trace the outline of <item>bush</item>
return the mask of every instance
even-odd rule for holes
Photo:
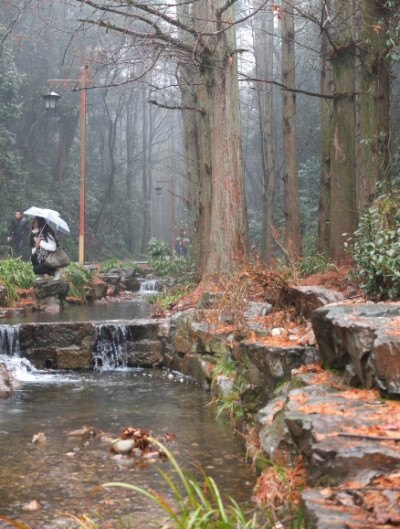
[[[192,283],[195,273],[195,264],[189,257],[176,257],[174,258],[168,245],[164,241],[154,238],[149,241],[147,246],[148,256],[148,263],[154,274],[161,277],[165,276],[172,277],[175,281],[176,284],[184,285]]]
[[[357,229],[351,237],[346,240],[345,245],[352,257],[355,267],[353,273],[360,282],[360,289],[373,299],[400,299],[400,218],[399,214],[400,198],[392,194],[387,194],[376,199],[360,218]]]
[[[86,282],[93,279],[93,275],[91,271],[86,269],[82,266],[76,263],[72,263],[64,268],[62,272],[63,278],[67,280],[70,284],[70,286],[68,294],[73,297],[82,298],[84,297],[84,286]]]
[[[6,289],[6,301],[8,306],[11,306],[19,300],[19,295],[16,289],[25,289],[30,288],[31,284],[35,277],[31,263],[22,261],[20,258],[8,258],[0,260],[0,284],[4,285]]]
[[[102,262],[101,267],[101,272],[108,272],[114,269],[134,269],[138,272],[140,272],[140,270],[139,266],[135,263],[130,261],[121,261],[117,258],[114,257]]]
[[[325,255],[316,253],[316,254],[305,257],[299,260],[296,264],[296,266],[302,276],[309,276],[314,274],[323,273],[329,271],[338,271],[338,268],[332,263],[328,259]]]

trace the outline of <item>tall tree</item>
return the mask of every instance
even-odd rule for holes
[[[210,139],[211,184],[210,227],[209,241],[205,241],[208,251],[202,264],[202,276],[207,277],[227,271],[244,262],[247,257],[247,228],[245,214],[245,209],[241,139],[235,27],[232,23],[235,19],[234,3],[215,0],[198,2],[197,12],[202,18],[196,18],[195,25],[198,36],[203,32],[210,35],[207,45],[207,52],[203,53],[200,72],[207,91],[207,112],[209,121]],[[203,165],[209,159],[200,161]]]
[[[150,231],[151,227],[150,216],[150,195],[152,187],[150,162],[152,154],[152,131],[153,127],[152,116],[152,108],[146,105],[145,92],[143,89],[141,97],[142,97],[142,107],[143,111],[142,120],[142,184],[143,212],[143,225],[141,251],[144,255],[146,252],[147,244],[150,239]]]
[[[210,144],[210,157],[200,161],[202,165],[210,163],[211,195],[209,230],[208,240],[202,240],[202,250],[203,260],[200,272],[204,278],[226,271],[247,260],[247,239],[240,132],[239,96],[238,89],[234,2],[225,3],[221,0],[196,2],[196,11],[200,16],[194,18],[194,29],[190,23],[184,25],[167,9],[131,1],[128,6],[118,8],[112,1],[98,2],[91,0],[74,0],[90,10],[87,16],[80,19],[86,23],[95,24],[122,34],[125,42],[127,38],[143,45],[142,50],[151,43],[158,48],[158,53],[169,54],[174,57],[184,54],[186,59],[190,56],[198,66],[200,78],[207,91],[207,115],[209,124]],[[176,31],[178,27],[187,33],[187,39],[175,39]],[[141,31],[144,23],[147,27],[146,32]],[[104,13],[113,18],[103,17]],[[141,26],[136,24],[139,19]]]
[[[317,252],[321,254],[326,254],[329,250],[330,222],[330,210],[331,194],[330,190],[331,182],[330,171],[331,173],[332,149],[332,109],[333,101],[328,97],[323,97],[320,99],[321,131],[321,149],[320,182],[318,216]],[[333,94],[333,85],[331,64],[329,58],[330,45],[329,41],[328,28],[330,22],[331,4],[331,0],[320,0],[321,9],[320,56],[320,79],[321,93],[329,96]]]
[[[127,97],[126,112],[126,127],[125,131],[126,149],[127,162],[126,167],[126,186],[128,203],[129,205],[127,213],[127,217],[129,218],[127,244],[128,250],[130,254],[133,254],[134,246],[134,232],[133,228],[134,220],[134,192],[133,190],[135,182],[135,161],[136,147],[138,143],[138,139],[136,133],[138,117],[138,103],[136,98],[134,92],[130,92]]]
[[[204,83],[202,83],[197,66],[188,61],[181,61],[178,70],[178,78],[181,95],[182,116],[185,163],[185,172],[184,176],[186,192],[188,215],[188,230],[191,240],[191,256],[200,268],[205,255],[209,254],[208,249],[205,245],[205,241],[209,241],[210,222],[211,182],[210,176],[211,164],[210,157],[211,151],[207,109],[207,94]],[[188,3],[177,3],[177,10],[179,19],[184,22],[190,20],[193,28],[193,21],[196,11],[196,6],[192,6]],[[180,30],[180,37],[185,38],[185,32]]]
[[[330,190],[331,194],[329,222],[330,229],[329,244],[329,255],[334,261],[341,262],[346,258],[343,241],[343,233],[351,233],[355,230],[357,221],[356,199],[355,162],[355,46],[354,32],[355,4],[354,0],[334,0],[335,9],[334,48],[331,54],[334,90],[332,122],[332,134],[331,138],[332,150]]]
[[[298,170],[296,124],[295,63],[294,0],[285,0],[282,4],[282,45],[281,49],[282,83],[291,90],[282,90],[282,118],[283,140],[283,151],[284,155],[283,164],[284,196],[285,236],[285,243],[287,255],[290,259],[297,259],[301,254],[301,224],[298,179]]]
[[[360,118],[361,124],[361,160],[360,183],[357,203],[360,212],[377,195],[377,182],[382,183],[384,191],[388,189],[390,170],[390,106],[391,84],[391,69],[388,57],[389,48],[387,44],[389,27],[389,18],[390,10],[387,6],[386,0],[363,0],[361,5],[362,11],[362,36],[360,50],[361,89],[360,102],[361,114]]]
[[[273,222],[277,182],[277,175],[275,157],[275,139],[273,89],[272,81],[274,74],[273,68],[274,48],[274,13],[272,7],[267,6],[254,23],[254,39],[256,75],[257,79],[266,79],[269,83],[257,83],[257,98],[259,110],[259,122],[261,146],[262,174],[262,223],[261,258],[266,264],[270,264],[273,258],[274,230]]]

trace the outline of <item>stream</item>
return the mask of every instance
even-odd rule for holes
[[[201,479],[202,471],[214,478],[220,490],[241,502],[249,501],[256,477],[245,459],[244,439],[234,433],[231,425],[226,418],[217,418],[207,405],[210,398],[210,393],[186,376],[164,369],[115,368],[81,372],[36,370],[26,360],[13,356],[0,355],[0,360],[6,361],[22,385],[9,399],[0,400],[0,515],[19,520],[34,529],[75,528],[81,527],[71,516],[85,514],[96,520],[98,529],[151,527],[150,519],[160,519],[160,512],[141,495],[119,488],[92,490],[105,482],[119,481],[152,488],[168,498],[171,493],[157,469],[168,471],[169,463],[164,461],[148,462],[144,458],[116,455],[111,452],[109,440],[117,437],[123,427],[131,426],[148,430],[156,437],[169,433],[176,435],[166,445],[182,467]],[[108,443],[100,436],[68,435],[85,425],[107,433]],[[123,317],[128,317],[121,304],[117,307],[108,307],[107,316],[115,309]],[[32,443],[33,436],[41,431],[45,436],[45,443]],[[0,521],[0,529],[10,528],[10,524]],[[142,317],[142,310],[147,311],[143,306],[134,317]],[[131,318],[134,305],[127,308]]]

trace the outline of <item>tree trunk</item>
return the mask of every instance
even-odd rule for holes
[[[262,222],[261,258],[264,263],[272,264],[274,239],[273,234],[273,220],[277,180],[277,175],[275,161],[275,146],[273,115],[273,85],[257,83],[257,96],[259,108],[259,120],[261,143],[261,152],[263,175]],[[273,79],[273,30],[274,18],[272,9],[266,8],[265,18],[260,19],[261,27],[255,27],[255,57],[257,78]]]
[[[391,76],[390,64],[386,54],[388,49],[386,44],[389,21],[389,11],[385,6],[385,0],[362,0],[362,32],[361,55],[361,96],[360,100],[361,108],[361,161],[360,182],[357,205],[360,212],[378,195],[377,182],[383,183],[383,191],[388,189],[390,170],[390,110]]]
[[[285,244],[286,258],[292,261],[297,259],[301,254],[301,224],[298,181],[297,147],[296,128],[296,99],[295,92],[283,90],[282,95],[282,114],[283,148],[284,213],[285,221]],[[294,26],[293,0],[286,0],[285,5],[282,10],[282,46],[281,50],[282,74],[282,83],[289,88],[295,88],[295,69]]]
[[[59,120],[59,135],[58,152],[55,173],[55,181],[59,184],[63,179],[65,165],[69,155],[73,142],[77,126],[79,122],[79,114],[75,113],[72,117],[64,116]]]
[[[208,122],[206,94],[205,86],[201,82],[197,66],[187,62],[181,62],[179,66],[178,77],[180,84],[182,111],[183,137],[185,152],[185,181],[187,204],[187,221],[188,227],[187,234],[190,238],[190,254],[200,270],[205,254],[209,254],[205,244],[209,239],[210,228],[209,223],[210,217],[209,213],[211,181],[210,176],[210,139]],[[178,17],[186,22],[190,19],[191,14],[188,3],[178,3],[177,8]],[[194,12],[196,12],[196,6],[193,6]]]
[[[97,214],[94,226],[94,234],[97,236],[102,224],[106,212],[107,206],[113,202],[114,188],[114,182],[116,170],[115,155],[116,129],[120,115],[120,111],[117,110],[115,113],[111,113],[106,100],[106,91],[103,94],[103,102],[106,112],[108,120],[107,147],[109,166],[108,172],[109,172],[108,184],[104,194],[102,204]],[[113,219],[112,214],[108,220],[107,226],[110,230],[112,234]]]
[[[152,149],[151,145],[152,141],[152,108],[146,105],[144,89],[142,95],[142,105],[143,111],[142,132],[143,148],[142,146],[143,155],[142,178],[143,216],[143,226],[141,250],[142,255],[147,253],[147,245],[150,239],[151,233],[150,193],[152,185],[151,180],[151,161]],[[146,109],[148,112],[148,118],[146,115]]]
[[[331,179],[330,174],[331,170],[332,148],[332,110],[333,104],[331,99],[327,99],[321,98],[320,102],[321,122],[321,171],[318,216],[318,229],[317,250],[319,254],[326,254],[329,249],[330,225],[330,207],[331,197],[330,193]],[[332,70],[331,65],[328,59],[328,49],[329,44],[326,29],[321,34],[321,51],[320,55],[321,71],[320,79],[321,93],[329,95],[333,94],[332,77]],[[326,24],[329,15],[331,11],[331,0],[321,0],[321,7],[323,15],[323,23]]]
[[[137,128],[137,118],[138,114],[137,109],[136,99],[134,94],[130,94],[128,98],[126,112],[126,132],[125,132],[127,159],[126,180],[127,196],[129,203],[129,210],[127,213],[129,220],[129,224],[127,245],[129,253],[132,255],[134,250],[134,232],[133,228],[134,216],[133,188],[135,181],[135,163],[134,158],[136,142],[136,137],[135,132]]]
[[[352,234],[357,225],[356,203],[355,166],[355,45],[353,37],[354,6],[352,0],[335,0],[336,12],[335,22],[336,26],[335,47],[331,60],[333,72],[334,94],[332,128],[333,133],[332,144],[331,183],[330,232],[330,258],[339,263],[344,261],[346,257],[344,247],[344,233]]]
[[[235,52],[235,26],[227,27],[227,23],[235,19],[233,7],[220,11],[226,4],[220,0],[212,0],[201,3],[205,15],[202,19],[208,30],[215,33],[206,44],[212,52],[203,55],[200,71],[201,77],[206,83],[207,90],[211,156],[211,190],[210,231],[209,242],[204,238],[202,249],[203,259],[201,273],[203,280],[215,275],[230,271],[247,260],[247,228],[246,224],[241,143],[238,79],[237,78],[237,60]],[[208,206],[201,214],[207,216]],[[208,160],[203,160],[202,165],[208,164]]]

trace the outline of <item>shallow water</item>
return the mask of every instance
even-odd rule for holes
[[[28,376],[21,390],[15,392],[10,400],[0,400],[0,514],[22,521],[35,529],[74,528],[80,525],[65,513],[77,515],[87,513],[97,520],[100,528],[120,528],[117,513],[130,522],[130,528],[145,528],[149,517],[160,515],[142,497],[121,489],[107,489],[91,494],[93,488],[110,481],[123,481],[154,489],[168,496],[168,491],[156,468],[168,470],[169,464],[165,462],[142,464],[128,456],[115,456],[110,451],[110,445],[98,438],[90,439],[65,434],[86,425],[108,432],[112,438],[116,438],[123,427],[131,426],[148,429],[156,436],[169,432],[177,437],[166,445],[174,454],[182,467],[200,477],[199,464],[206,473],[214,478],[221,489],[240,502],[250,499],[255,477],[245,461],[243,440],[233,432],[230,424],[225,420],[217,420],[207,407],[209,393],[189,379],[177,373],[161,370],[130,369],[105,372],[71,373],[49,372],[38,373]],[[32,444],[32,436],[38,432],[43,432],[48,440],[42,445]],[[26,511],[23,507],[36,499],[41,506],[37,511]],[[0,521],[1,529],[11,526]]]
[[[59,312],[51,312],[37,311],[29,312],[24,316],[20,316],[13,318],[6,318],[0,321],[0,324],[12,324],[28,322],[75,322],[113,320],[145,318],[149,316],[151,311],[145,297],[137,296],[131,299],[118,301],[110,303],[100,302],[75,306],[70,306]]]

